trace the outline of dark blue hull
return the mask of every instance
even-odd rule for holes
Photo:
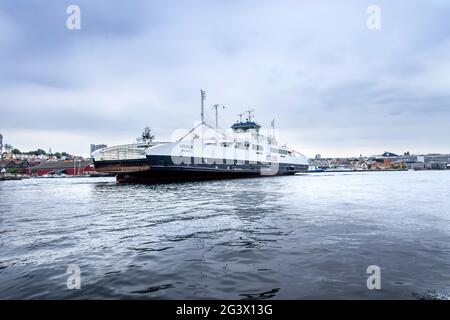
[[[147,179],[150,181],[189,181],[219,179],[229,179],[286,175],[291,175],[301,172],[307,172],[309,166],[305,165],[279,164],[275,167],[271,167],[270,163],[248,163],[250,162],[242,163],[235,162],[233,163],[223,163],[223,159],[197,159],[191,158],[189,163],[174,164],[170,156],[146,156],[150,167]]]

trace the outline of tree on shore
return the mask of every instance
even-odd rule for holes
[[[153,135],[150,127],[148,126],[146,126],[143,132],[139,138],[137,138],[137,141],[140,142],[152,142],[154,138],[154,135]]]
[[[15,155],[22,155],[20,154],[32,156],[34,155],[37,156],[44,155],[50,157],[55,157],[59,159],[63,158],[61,157],[66,157],[67,159],[71,155],[65,152],[60,152],[48,153],[44,150],[39,148],[36,150],[32,151],[22,152],[18,149],[11,146],[10,146],[9,150],[11,150],[11,153]]]
[[[41,149],[37,149],[37,150],[32,152],[33,154],[38,155],[46,155],[48,154],[44,151],[46,150]]]

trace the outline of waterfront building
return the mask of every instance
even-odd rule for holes
[[[446,163],[450,163],[450,154],[429,154],[425,156],[425,162],[435,162]]]
[[[28,174],[35,176],[41,176],[49,174],[53,174],[80,175],[92,172],[96,171],[95,170],[92,160],[60,160],[58,161],[48,161],[35,166],[29,167],[26,170]]]
[[[6,171],[6,172],[13,173],[22,174],[26,173],[27,168],[29,168],[32,164],[27,160],[10,159],[10,160],[4,162],[3,166]]]
[[[91,154],[97,150],[99,150],[107,147],[107,145],[105,144],[91,144],[90,147],[90,154],[93,155]]]

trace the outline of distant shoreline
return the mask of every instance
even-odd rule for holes
[[[319,173],[317,174],[324,173],[354,173],[375,172],[398,172],[415,171],[419,172],[436,171],[441,171],[445,172],[446,171],[450,171],[449,169],[424,169],[420,170],[408,169],[394,169],[376,170],[372,170],[368,169],[370,170],[333,170],[313,171],[309,171],[304,173]]]

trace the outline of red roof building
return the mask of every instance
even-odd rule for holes
[[[76,175],[80,175],[91,172],[95,171],[93,163],[91,160],[62,160],[58,161],[48,161],[35,166],[29,167],[27,169],[27,174],[35,176],[40,176],[48,174],[57,174]]]

